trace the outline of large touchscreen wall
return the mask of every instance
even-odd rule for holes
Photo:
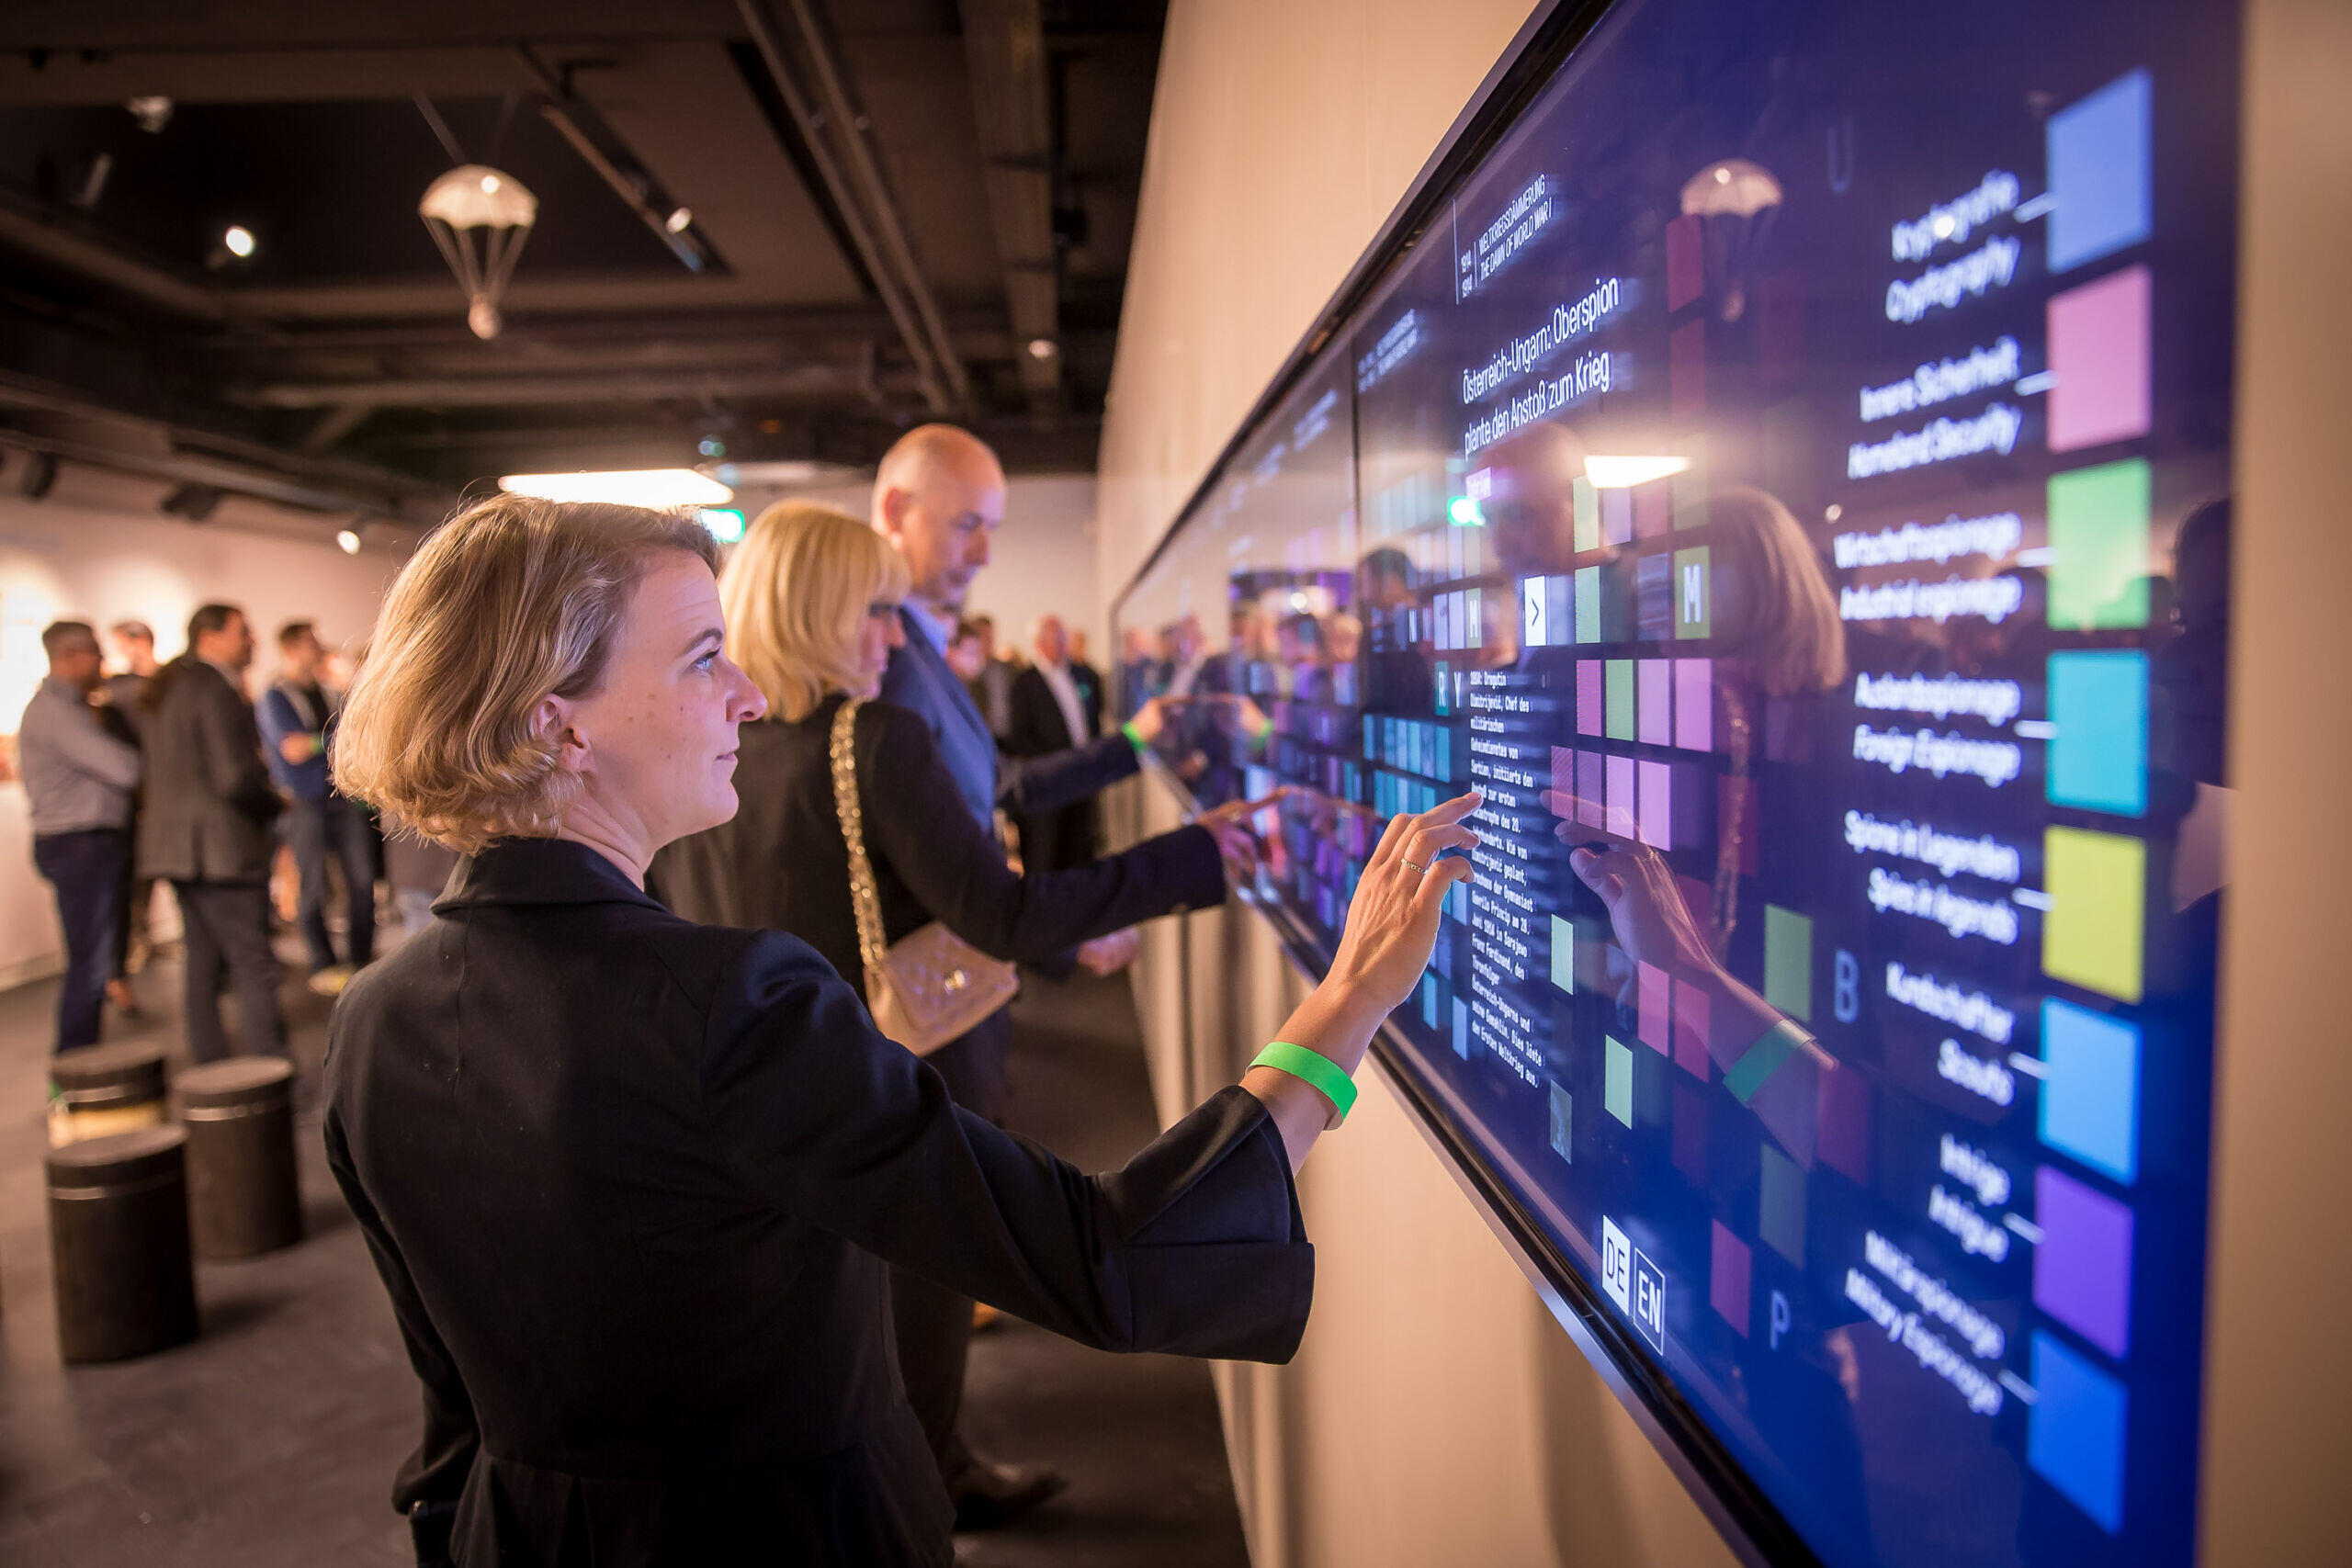
[[[1297,942],[1329,950],[1376,823],[1476,784],[1486,792],[1476,888],[1457,890],[1434,964],[1389,1047],[1450,1125],[1705,1431],[1820,1559],[1836,1564],[2182,1563],[2193,1550],[2217,920],[2229,796],[2222,767],[2237,17],[2222,5],[1625,0],[1594,28],[1221,470],[1122,605],[1128,692],[1189,698],[1163,749],[1170,772],[1204,800],[1288,784],[1261,890]]]

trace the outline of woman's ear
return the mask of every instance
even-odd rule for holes
[[[574,705],[560,696],[550,694],[542,698],[533,710],[533,733],[554,744],[557,767],[577,774],[584,774],[589,767],[590,747],[574,726]]]

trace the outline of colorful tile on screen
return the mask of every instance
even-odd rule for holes
[[[1611,739],[1633,741],[1636,734],[1634,661],[1630,660],[1605,660],[1606,706],[1606,736]]]
[[[1703,290],[1703,220],[1699,214],[1684,214],[1668,221],[1666,230],[1667,268],[1667,307],[1670,312],[1698,299]]]
[[[2044,831],[2044,890],[2051,906],[2042,917],[2042,969],[2051,976],[2129,1002],[2140,1001],[2143,988],[2143,931],[2146,848],[2138,839],[2054,826]]]
[[[2055,804],[2132,816],[2143,816],[2147,805],[2149,699],[2149,667],[2146,653],[2133,649],[2055,652],[2048,660],[2048,712],[2055,733],[2049,745],[2045,781],[2047,797]]]
[[[1703,1082],[1710,1077],[1711,1002],[1708,991],[1678,978],[1672,987],[1673,1055],[1676,1063]]]
[[[1673,661],[1674,745],[1686,749],[1702,751],[1713,750],[1713,660],[1703,659],[1679,659]]]
[[[1599,829],[1606,829],[1606,814],[1605,754],[1594,751],[1580,751],[1577,755],[1577,819],[1580,825]]]
[[[1675,612],[1675,635],[1678,639],[1698,639],[1712,637],[1712,608],[1710,573],[1710,547],[1697,546],[1674,551]]]
[[[1767,904],[1764,913],[1764,997],[1770,1005],[1801,1021],[1810,1021],[1813,953],[1813,929],[1810,918],[1778,906]]]
[[[1662,967],[1647,963],[1638,963],[1636,966],[1637,1036],[1643,1043],[1663,1054],[1670,1050],[1671,1010],[1670,1007],[1671,987],[1669,976]]]
[[[1661,851],[1673,848],[1674,835],[1671,771],[1668,763],[1645,761],[1638,762],[1637,780],[1639,818],[1638,830],[1641,841]]]
[[[1572,926],[1558,915],[1548,916],[1550,939],[1549,967],[1551,982],[1562,992],[1573,994],[1575,990],[1575,945]]]
[[[2057,998],[2046,998],[2042,1004],[2041,1037],[2043,1079],[2037,1094],[2040,1140],[2128,1186],[2136,1179],[2142,1043],[2139,1026]]]
[[[1598,567],[1585,567],[1575,572],[1575,599],[1574,632],[1577,643],[1591,643],[1602,640],[1600,572]]]
[[[1599,549],[1602,543],[1599,491],[1588,478],[1578,475],[1573,479],[1571,488],[1574,522],[1573,548],[1579,553]]]
[[[1639,740],[1645,744],[1663,746],[1672,745],[1670,661],[1664,660],[1641,660],[1637,668],[1637,728]]]
[[[2152,427],[2151,276],[2146,265],[2136,265],[2052,297],[2046,308],[2049,369],[2055,378],[2047,404],[2048,446],[2056,454],[2146,435]]]
[[[1695,439],[1681,444],[1691,449],[1690,467],[1671,478],[1672,509],[1672,526],[1677,532],[1705,526],[1709,519],[1709,477],[1706,465],[1694,454],[1698,444]]]
[[[1576,724],[1579,734],[1597,737],[1604,735],[1606,723],[1604,678],[1601,660],[1581,660],[1577,662]]]
[[[2052,114],[2044,128],[2048,193],[2053,199],[2047,238],[2047,265],[2052,274],[2061,273],[2147,240],[2153,229],[2152,79],[2146,69],[2134,70]]]
[[[1634,564],[1637,637],[1645,641],[1665,640],[1672,637],[1672,592],[1670,558],[1661,555],[1641,557]]]
[[[1468,1005],[1463,998],[1456,997],[1452,999],[1453,1047],[1457,1056],[1465,1061],[1470,1058],[1472,1052],[1472,1040]]]
[[[1634,1059],[1631,1048],[1613,1038],[1604,1036],[1604,1104],[1608,1113],[1631,1129],[1634,1120]]]
[[[1548,1141],[1550,1147],[1565,1162],[1573,1163],[1573,1102],[1568,1090],[1556,1082],[1548,1082],[1547,1087],[1549,1133]]]
[[[2033,1301],[2037,1307],[2112,1357],[2122,1359],[2129,1351],[2133,1214],[2128,1206],[2051,1166],[2036,1168],[2033,1222],[2042,1234],[2033,1248]]]
[[[1709,1299],[1712,1309],[1743,1337],[1748,1337],[1752,1257],[1749,1248],[1719,1222],[1712,1222]]]
[[[2127,1393],[2122,1384],[2052,1335],[2036,1330],[2031,1337],[2030,1381],[2037,1396],[2028,1414],[2028,1460],[2034,1472],[2109,1534],[2119,1533],[2122,1525]]]
[[[2053,558],[2049,575],[2047,619],[2052,628],[2073,630],[2138,628],[2147,624],[2150,561],[2151,471],[2145,459],[2134,458],[2057,474],[2048,483],[2049,540]]]
[[[1601,488],[1599,495],[1602,535],[1605,542],[1611,545],[1630,544],[1634,537],[1634,513],[1631,491],[1623,487]]]
[[[1679,417],[1702,413],[1707,407],[1706,351],[1703,320],[1694,320],[1670,332],[1668,347],[1671,413]]]
[[[1673,489],[1669,480],[1663,479],[1632,487],[1635,538],[1644,539],[1658,537],[1671,531],[1674,525]]]
[[[1628,757],[1611,756],[1607,758],[1607,809],[1605,831],[1628,840],[1637,837],[1637,807],[1634,761]]]
[[[1818,1075],[1816,1155],[1821,1162],[1860,1184],[1870,1182],[1871,1088],[1861,1072],[1839,1064]]]

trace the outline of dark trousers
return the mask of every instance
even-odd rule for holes
[[[266,883],[173,882],[183,919],[186,957],[184,1030],[191,1057],[198,1063],[219,1059],[230,1054],[217,998],[223,965],[231,974],[237,992],[243,1036],[247,1055],[285,1055],[285,1039],[277,996],[277,965],[270,945],[268,893]]]
[[[297,924],[303,937],[314,969],[324,969],[337,963],[324,913],[330,889],[328,869],[331,856],[341,870],[346,895],[346,945],[349,965],[361,968],[372,960],[374,917],[374,857],[366,823],[357,810],[338,795],[320,801],[296,800],[280,820],[300,879]]]
[[[953,1486],[972,1458],[959,1433],[960,1410],[972,1324],[973,1301],[922,1276],[894,1266],[891,1270],[892,1307],[901,1375],[910,1404],[923,1428],[944,1482]],[[1001,1121],[1005,1096],[1005,1066],[1010,1040],[1010,1012],[1004,1010],[924,1059],[942,1075],[956,1103],[994,1122]]]
[[[36,837],[33,858],[40,874],[52,884],[66,947],[67,966],[59,998],[56,1049],[60,1051],[95,1044],[99,1041],[105,987],[117,974],[119,918],[130,854],[129,835],[119,829],[96,829]]]

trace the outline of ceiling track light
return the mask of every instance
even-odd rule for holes
[[[338,531],[334,537],[337,547],[346,555],[357,555],[363,547],[364,541],[363,536],[368,525],[365,520],[354,520],[350,525]]]
[[[179,516],[193,524],[203,524],[210,519],[226,492],[220,487],[194,482],[178,484],[159,502],[159,509],[166,514]]]

